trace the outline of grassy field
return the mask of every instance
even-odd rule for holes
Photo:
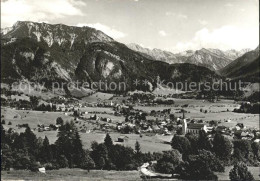
[[[147,136],[143,135],[142,139],[139,135],[133,134],[125,134],[123,135],[119,133],[110,133],[110,135],[115,145],[116,144],[120,144],[126,146],[132,147],[134,149],[136,141],[138,141],[139,142],[141,146],[141,150],[144,152],[159,152],[172,149],[170,148],[172,147],[168,144],[165,144],[164,141],[167,141],[172,139],[172,136],[163,136],[159,135],[151,136]],[[104,141],[105,135],[104,133],[93,133],[89,134],[81,134],[82,141],[85,146],[85,148],[90,148],[92,140],[93,141],[98,141],[96,142],[101,143]],[[127,136],[128,138],[125,142],[121,143],[117,142],[119,136]]]
[[[142,180],[138,171],[116,171],[96,170],[92,170],[89,172],[85,170],[79,169],[61,169],[59,170],[51,170],[46,172],[46,174],[41,173],[37,173],[24,170],[10,171],[2,171],[1,176],[1,180],[66,180],[70,181],[79,180],[104,181],[111,180],[116,181],[120,181],[124,180],[131,181],[135,181]],[[216,173],[218,177],[218,180],[229,180],[229,172],[232,167],[226,167],[224,173]],[[249,167],[249,171],[254,175],[255,180],[259,180],[260,167]],[[158,179],[154,179],[152,180],[156,180]]]
[[[50,131],[38,132],[36,128],[38,124],[43,124],[47,125],[52,124],[56,124],[56,118],[61,116],[64,121],[68,121],[73,120],[73,117],[66,115],[62,112],[47,112],[37,111],[17,110],[9,108],[1,108],[2,114],[6,123],[4,126],[5,129],[14,128],[18,132],[24,132],[25,128],[19,128],[15,125],[22,124],[29,124],[30,127],[36,135],[38,137],[44,138],[46,135],[51,143],[54,143],[56,140],[58,131]],[[146,152],[151,151],[151,152],[167,150],[171,148],[169,144],[164,144],[163,141],[170,140],[169,136],[162,136],[158,135],[154,136],[147,136],[143,135],[141,139],[139,135],[133,134],[128,134],[123,136],[128,136],[127,142],[121,143],[116,143],[117,139],[122,135],[119,133],[110,133],[111,136],[115,144],[122,144],[134,148],[136,140],[140,142],[142,151]],[[83,127],[87,130],[91,130],[91,133],[80,133],[83,144],[85,148],[89,149],[91,145],[91,142],[96,141],[99,143],[102,143],[105,137],[106,133],[99,131],[94,131],[93,132],[94,128],[99,129],[100,127],[96,123],[96,121],[88,121],[78,120],[78,123],[75,123],[79,130]],[[112,123],[108,123],[109,125],[113,125],[115,126],[117,122],[124,122],[124,117],[120,117],[108,114],[105,114],[97,113],[97,116],[104,117],[108,117],[112,119]],[[91,112],[95,110],[101,112],[105,111],[109,114],[112,111],[108,108],[91,108],[81,108],[85,111]],[[86,117],[89,118],[92,114],[87,114]],[[9,121],[13,124],[8,126]],[[68,113],[72,115],[72,112]],[[101,124],[106,122],[100,122]]]
[[[52,91],[48,90],[41,85],[37,84],[32,84],[32,83],[28,81],[23,81],[25,82],[20,82],[20,84],[15,85],[14,83],[11,90],[13,91],[17,91],[24,94],[25,95],[35,96],[40,97],[44,100],[49,100],[49,99],[60,95],[64,95],[66,94],[64,90],[60,89],[57,89]],[[8,86],[3,84],[1,84],[1,87],[5,87],[8,88]]]
[[[183,105],[187,105],[183,109],[187,111],[189,113],[185,113],[186,118],[203,119],[201,120],[207,121],[214,120],[221,121],[220,125],[224,125],[229,127],[233,127],[238,123],[242,123],[247,127],[254,127],[259,129],[259,114],[255,114],[237,113],[232,112],[234,109],[239,107],[239,105],[233,101],[231,100],[221,100],[215,103],[201,100],[189,99],[174,99],[175,103],[174,105],[170,106],[137,106],[133,108],[138,109],[148,112],[152,110],[157,110],[155,111],[171,108],[171,112],[175,114],[175,116],[180,117],[182,117],[182,113],[179,113],[182,108]],[[203,111],[207,110],[207,113],[201,112],[200,111],[201,108]],[[224,122],[228,120],[232,120],[229,122]]]
[[[161,87],[157,87],[153,92],[153,94],[160,95],[165,95],[174,94],[178,94],[185,93],[185,91],[177,90],[178,89],[165,88]]]
[[[74,181],[78,180],[95,181],[107,181],[111,180],[116,181],[123,180],[134,181],[141,180],[140,176],[138,171],[115,171],[95,170],[91,170],[89,173],[87,170],[75,169],[61,169],[59,170],[53,170],[49,171],[48,170],[46,174],[41,173],[37,173],[23,170],[15,171],[3,171],[1,174],[1,180],[54,180],[63,180]]]
[[[88,103],[96,102],[100,101],[107,100],[113,97],[113,94],[105,93],[97,92],[90,96],[84,97],[79,101],[82,102],[90,102]]]
[[[74,97],[80,98],[83,97],[87,96],[87,95],[92,92],[94,91],[90,89],[80,88],[82,89],[76,88],[70,90],[70,94]]]
[[[10,108],[1,108],[2,115],[3,115],[2,119],[4,119],[6,123],[6,126],[10,120],[11,123],[13,124],[8,126],[12,128],[16,128],[16,125],[19,124],[29,124],[29,125],[32,129],[37,127],[38,124],[43,124],[47,125],[52,124],[56,124],[56,121],[57,117],[63,117],[61,118],[65,121],[69,121],[73,119],[71,118],[73,117],[67,116],[62,112],[47,112],[37,111],[21,110],[17,110]],[[72,111],[71,113],[68,114],[72,114]]]
[[[147,136],[143,135],[141,139],[139,135],[133,134],[125,134],[123,135],[119,133],[110,133],[110,135],[115,145],[116,144],[120,144],[126,146],[128,146],[134,149],[136,141],[138,141],[139,142],[141,146],[141,150],[144,152],[160,152],[168,150],[172,149],[171,148],[170,144],[165,144],[164,141],[170,141],[172,138],[172,136],[163,136],[159,135],[153,136]],[[106,133],[96,132],[93,132],[89,133],[80,133],[80,135],[83,145],[85,149],[90,149],[91,147],[91,143],[94,141],[101,143],[103,142],[106,135]],[[34,131],[34,132],[38,138],[39,137],[43,138],[47,136],[51,145],[52,144],[57,140],[57,131],[48,131],[42,132]],[[124,142],[117,142],[119,136],[126,136],[129,138]],[[19,131],[23,132],[25,128],[19,130]]]
[[[99,108],[95,107],[83,107],[85,108],[80,108],[80,111],[83,112],[94,112],[105,113],[103,112],[109,113],[113,113],[115,112],[111,109],[113,108],[98,107]]]
[[[184,109],[189,112],[184,115],[191,118],[200,119],[207,121],[214,120],[221,121],[220,125],[225,125],[231,127],[235,126],[238,123],[244,123],[245,126],[259,128],[259,115],[230,112],[239,105],[230,100],[224,100],[214,103],[200,100],[188,99],[175,99],[175,104],[172,106],[145,106],[136,106],[135,108],[149,112],[152,110],[162,110],[167,108],[171,108],[171,111],[177,116],[182,116],[182,113],[178,113],[184,104],[188,105]],[[17,110],[9,108],[3,108],[1,109],[3,117],[6,123],[3,127],[8,128],[13,128],[18,132],[23,132],[25,129],[17,129],[19,128],[15,125],[27,123],[32,129],[37,128],[38,123],[47,125],[52,124],[56,124],[57,117],[61,117],[65,121],[73,120],[73,117],[66,115],[62,112],[45,112],[37,111]],[[143,136],[141,139],[139,135],[129,134],[126,142],[116,144],[124,144],[125,146],[129,146],[133,148],[136,141],[139,141],[144,152],[152,151],[151,152],[167,150],[171,149],[170,145],[164,144],[162,140],[169,142],[170,138],[163,136],[155,135],[157,136]],[[79,120],[76,124],[80,131],[82,129],[90,130],[90,133],[80,133],[84,147],[89,149],[92,141],[103,142],[106,133],[99,131],[94,131],[100,128],[99,124],[102,124],[106,122],[95,123],[97,121],[87,121]],[[107,124],[114,126],[119,122],[123,122],[125,118],[122,116],[114,116],[112,108],[103,108],[87,107],[85,108],[81,108],[81,111],[90,112],[84,116],[88,118],[96,112],[97,116],[111,118],[112,122]],[[51,131],[39,132],[35,129],[34,133],[39,137],[48,137],[51,143],[55,142],[57,138],[57,131]],[[121,134],[119,133],[110,133],[113,141],[116,141]],[[200,112],[200,109],[207,110],[207,113]],[[230,118],[231,122],[224,122]],[[9,121],[13,124],[8,126]],[[71,112],[67,114],[73,114]]]

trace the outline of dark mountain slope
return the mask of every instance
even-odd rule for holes
[[[39,23],[24,21],[18,21],[13,27],[8,29],[9,31],[5,32],[1,37],[1,44],[6,45],[20,39],[27,38],[34,40],[41,44],[43,44],[48,47],[51,52],[53,58],[54,57],[59,64],[70,71],[74,71],[80,59],[84,52],[84,50],[88,43],[97,42],[107,42],[114,41],[113,39],[102,32],[90,27],[81,27],[69,26],[61,24],[53,24]]]
[[[9,79],[27,79],[32,81],[41,82],[45,81],[49,82],[56,81],[67,81],[71,80],[72,72],[67,71],[60,65],[57,62],[64,60],[61,56],[58,61],[57,56],[52,56],[54,55],[48,46],[44,44],[28,38],[23,38],[2,47],[1,62],[1,74],[2,80]]]
[[[171,65],[167,63],[159,61],[154,61],[138,52],[132,50],[123,44],[117,42],[103,33],[92,28],[84,27],[72,27],[64,25],[52,25],[44,23],[22,22],[17,22],[14,26],[3,33],[1,39],[2,50],[1,59],[2,80],[9,79],[28,79],[29,81],[44,82],[67,82],[73,80],[96,82],[100,81],[109,83],[114,82],[125,82],[128,91],[130,89],[141,88],[150,89],[155,86],[155,82],[159,76],[160,80],[170,81],[192,82],[209,81],[220,78],[216,73],[204,67],[188,64],[181,64]],[[150,85],[143,85],[142,80],[137,87],[133,83],[134,79],[148,80]]]
[[[111,82],[115,82],[126,81],[128,90],[136,86],[133,85],[133,80],[138,79],[142,80],[147,79],[150,83],[154,84],[158,77],[166,82],[163,83],[172,82],[186,82],[199,82],[210,81],[210,82],[214,79],[219,79],[220,77],[214,72],[204,67],[194,65],[190,64],[174,64],[170,65],[164,62],[150,60],[138,53],[131,50],[124,45],[116,42],[112,42],[108,43],[94,43],[90,44],[80,62],[76,71],[76,75],[78,79],[83,80],[90,82],[96,82],[100,80]]]
[[[238,78],[248,79],[248,81],[256,79],[259,77],[259,48],[258,48],[254,50],[246,53],[242,56],[231,63],[222,69],[220,71],[221,76],[222,75],[233,79]]]

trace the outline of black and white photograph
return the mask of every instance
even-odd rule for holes
[[[260,181],[260,103],[259,12],[259,0],[1,0],[1,180],[6,181],[22,180],[79,181],[204,181]]]

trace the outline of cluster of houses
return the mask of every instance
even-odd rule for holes
[[[260,131],[254,130],[250,130],[245,127],[244,124],[240,123],[239,123],[234,127],[227,127],[222,125],[218,126],[208,126],[207,124],[203,123],[192,122],[190,119],[184,119],[178,118],[178,122],[179,120],[182,124],[181,127],[182,129],[181,134],[184,135],[188,133],[197,134],[202,130],[206,132],[207,133],[211,134],[213,130],[222,134],[225,135],[229,136],[235,139],[246,139],[250,140],[256,137],[256,134],[259,134],[259,139],[260,137]]]
[[[242,124],[238,123],[235,127],[218,126],[219,121],[215,124],[209,124],[205,122],[201,121],[197,121],[193,119],[185,118],[185,111],[183,111],[183,117],[175,118],[174,114],[171,113],[171,109],[157,110],[159,111],[152,110],[148,114],[143,111],[134,109],[131,103],[137,102],[139,105],[149,103],[156,103],[154,95],[144,94],[145,95],[135,94],[131,95],[129,100],[124,102],[124,104],[119,104],[111,100],[107,100],[103,101],[100,100],[94,103],[86,103],[82,104],[78,102],[74,102],[58,104],[57,110],[61,110],[65,112],[64,114],[68,115],[68,112],[78,110],[78,115],[75,119],[77,122],[80,117],[84,117],[89,112],[79,112],[79,108],[90,107],[109,107],[113,108],[115,116],[125,116],[125,122],[119,123],[115,125],[116,130],[120,131],[126,127],[132,128],[133,129],[138,127],[138,133],[149,133],[153,132],[160,133],[167,135],[177,132],[178,134],[183,134],[184,135],[188,133],[198,134],[202,130],[210,134],[213,130],[219,132],[225,135],[231,136],[243,139],[252,139],[255,135]],[[95,114],[89,117],[89,120],[102,121],[103,128],[107,128],[112,125],[106,124],[112,122],[111,118],[105,117],[100,117]],[[42,125],[38,127],[38,131],[47,131],[55,129],[59,129],[57,125],[51,127]],[[163,96],[162,94],[161,98],[167,99],[173,96]],[[60,100],[66,101],[66,98],[61,96],[59,99]],[[173,129],[169,130],[169,126],[173,126]],[[161,100],[159,95],[157,99]],[[230,123],[230,120],[225,121]],[[179,133],[176,130],[181,130]]]
[[[111,118],[106,118],[100,117],[95,114],[95,115],[90,116],[90,118],[88,119],[96,121],[101,121],[105,122],[110,123],[112,122]]]
[[[51,124],[48,126],[47,126],[43,124],[39,124],[37,125],[38,129],[37,127],[38,132],[50,131],[54,131],[58,130],[61,125],[57,124],[58,125]],[[36,130],[36,129],[37,128],[33,129]]]

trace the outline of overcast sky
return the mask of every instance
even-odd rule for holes
[[[18,20],[42,21],[50,23],[61,23],[69,25],[82,26],[86,25],[93,27],[102,31],[118,41],[124,43],[136,43],[149,48],[158,48],[175,52],[191,49],[196,50],[202,47],[209,48],[218,48],[224,50],[231,49],[256,48],[259,43],[259,0],[1,0],[1,28],[11,26]]]

